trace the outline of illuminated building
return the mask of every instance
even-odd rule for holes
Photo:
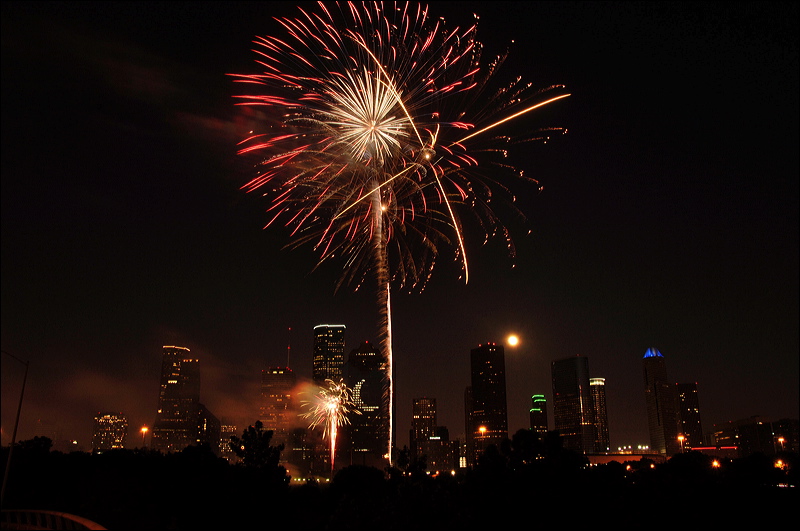
[[[429,439],[435,435],[436,431],[436,398],[416,398],[412,400],[412,420],[410,434],[410,449],[413,457],[420,458],[422,454],[421,450],[420,443]]]
[[[230,424],[229,422],[221,420],[220,425],[220,438],[219,451],[218,455],[232,462],[237,459],[234,453],[230,447],[231,437],[240,435],[236,425]]]
[[[321,324],[314,327],[313,366],[313,382],[317,385],[323,385],[327,378],[338,383],[342,377],[342,367],[344,363],[345,335],[346,325],[333,325]]]
[[[595,418],[594,422],[595,426],[595,439],[594,452],[606,452],[610,451],[610,443],[608,425],[608,418],[606,405],[605,378],[590,378],[590,385],[593,403]]]
[[[678,418],[676,408],[675,388],[674,384],[668,381],[664,357],[656,348],[649,348],[643,358],[643,370],[645,385],[645,394],[651,450],[656,453],[666,454],[670,456],[680,452],[680,444],[678,440]]]
[[[459,445],[458,441],[450,441],[449,436],[449,432],[445,426],[437,426],[433,435],[424,440],[417,441],[418,445],[419,457],[425,464],[425,470],[430,474],[445,473],[449,473],[459,468],[458,461]]]
[[[546,397],[542,394],[535,394],[531,396],[532,402],[532,406],[530,410],[530,429],[539,436],[540,439],[544,439],[548,431],[548,419],[546,405]]]
[[[796,452],[798,447],[798,420],[785,418],[775,421],[763,416],[753,416],[747,418],[715,425],[710,437],[712,446],[718,447],[727,446],[734,446],[738,448],[738,457],[746,457],[757,453],[770,456],[782,452]]]
[[[553,394],[554,426],[561,438],[565,448],[585,453],[592,453],[595,448],[595,414],[590,386],[588,362],[588,358],[581,356],[575,356],[569,358],[553,361],[551,365]]]
[[[470,362],[471,372],[471,383],[468,400],[468,425],[466,431],[471,442],[472,465],[479,455],[490,445],[498,445],[508,437],[508,424],[504,351],[503,345],[488,343],[471,350]]]
[[[289,367],[271,367],[261,371],[261,398],[260,419],[265,430],[273,430],[273,446],[287,443],[289,432],[294,413],[294,405],[292,401],[293,391],[296,385],[296,376]]]
[[[94,418],[94,428],[92,442],[92,451],[98,453],[108,450],[125,448],[128,431],[128,422],[126,416],[120,413],[98,413]]]
[[[696,383],[685,383],[683,384],[676,384],[677,406],[678,418],[680,423],[679,428],[679,435],[682,434],[685,438],[684,447],[687,448],[699,447],[704,445],[703,433],[700,418],[698,391]]]
[[[220,422],[199,402],[200,390],[200,381],[199,360],[191,356],[189,348],[175,346],[163,346],[162,365],[157,415],[153,426],[151,443],[153,448],[162,452],[177,452],[191,445],[208,443],[213,451],[218,451],[220,431]]]
[[[344,429],[348,441],[347,446],[350,450],[350,459],[352,464],[379,465],[388,451],[389,423],[388,408],[389,404],[386,392],[387,372],[387,360],[369,342],[365,342],[350,352],[347,363],[343,367],[344,380],[351,392],[354,406],[362,414],[352,414],[348,417],[349,423]]]

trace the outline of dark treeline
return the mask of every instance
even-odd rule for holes
[[[187,530],[214,528],[347,530],[472,529],[497,529],[500,525],[537,527],[556,522],[571,527],[600,522],[626,529],[731,525],[750,517],[789,514],[797,503],[797,454],[780,454],[786,466],[782,469],[775,466],[775,458],[759,454],[724,462],[713,468],[711,457],[695,452],[680,454],[659,465],[647,460],[587,467],[585,456],[561,448],[557,435],[540,442],[528,430],[521,430],[499,447],[489,447],[475,467],[456,475],[428,476],[423,462],[413,462],[401,451],[395,467],[386,470],[352,465],[337,472],[330,484],[291,482],[272,451],[261,461],[250,459],[248,463],[230,464],[202,446],[167,455],[147,450],[115,450],[98,454],[53,452],[48,438],[37,438],[15,445],[3,509],[55,510],[80,515],[113,530]],[[8,448],[3,448],[2,463],[5,468]]]

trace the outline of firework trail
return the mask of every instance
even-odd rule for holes
[[[280,222],[289,229],[293,246],[309,244],[320,254],[319,264],[335,257],[344,261],[343,274],[337,288],[346,283],[360,286],[369,273],[377,280],[378,343],[387,361],[386,399],[390,426],[387,451],[390,463],[393,437],[393,370],[390,287],[416,292],[425,288],[440,252],[450,248],[466,283],[469,272],[461,221],[464,213],[477,220],[486,240],[493,235],[504,238],[512,258],[516,252],[508,231],[495,212],[496,205],[508,205],[516,216],[525,217],[515,207],[511,181],[525,181],[540,189],[537,181],[526,177],[504,159],[512,146],[566,132],[558,128],[541,129],[514,136],[502,132],[502,126],[540,107],[569,96],[558,85],[539,90],[519,79],[496,86],[495,76],[506,54],[484,65],[481,60],[482,45],[476,40],[477,22],[466,29],[448,28],[444,20],[430,17],[426,6],[410,3],[344,2],[318,4],[315,12],[300,8],[298,17],[276,19],[286,35],[258,37],[255,41],[260,74],[234,74],[234,79],[253,90],[237,97],[240,105],[259,106],[269,115],[240,146],[240,154],[259,154],[256,176],[242,188],[249,192],[261,192],[268,200],[268,226]]]
[[[310,409],[301,416],[311,419],[310,429],[322,425],[324,430],[323,437],[329,439],[330,445],[331,474],[333,473],[334,467],[336,443],[339,427],[349,423],[348,414],[352,413],[361,414],[357,409],[353,409],[354,405],[349,388],[342,382],[337,383],[331,380],[325,380],[324,386],[318,388],[318,391],[313,400],[303,402],[304,406]]]

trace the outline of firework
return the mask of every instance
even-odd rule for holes
[[[302,402],[309,410],[301,416],[312,419],[309,427],[313,429],[319,425],[323,426],[323,437],[329,439],[330,444],[331,473],[334,467],[336,443],[339,427],[349,423],[348,416],[351,413],[361,414],[354,406],[349,388],[342,382],[337,383],[331,380],[325,380],[324,385],[320,388],[312,401]]]
[[[428,282],[439,254],[449,249],[468,282],[469,272],[461,218],[467,214],[477,219],[486,236],[503,236],[513,257],[514,244],[493,206],[504,202],[513,208],[512,179],[539,185],[506,162],[507,151],[518,143],[547,139],[561,129],[542,129],[517,137],[503,132],[504,125],[542,106],[567,96],[556,85],[539,91],[518,79],[495,86],[496,74],[506,55],[483,65],[481,44],[476,40],[477,22],[466,28],[449,28],[442,19],[430,17],[426,6],[409,3],[350,2],[319,5],[314,12],[301,8],[298,17],[277,19],[285,35],[260,37],[255,42],[261,74],[235,74],[235,81],[251,86],[251,93],[237,96],[241,105],[261,106],[269,115],[240,146],[241,154],[259,154],[256,175],[243,189],[261,193],[269,199],[267,226],[280,222],[290,230],[292,246],[310,244],[319,254],[321,263],[336,257],[344,261],[343,274],[337,288],[346,283],[358,287],[371,272],[377,281],[379,347],[387,360],[386,399],[390,416],[393,408],[390,287],[420,292]],[[388,454],[390,461],[394,422],[390,417]]]

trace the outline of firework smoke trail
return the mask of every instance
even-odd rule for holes
[[[239,96],[239,104],[265,110],[269,115],[254,126],[258,129],[239,144],[241,154],[259,154],[255,177],[242,189],[262,193],[269,201],[267,226],[280,222],[290,230],[291,246],[310,245],[320,254],[319,264],[336,257],[344,261],[343,274],[336,288],[348,283],[360,287],[369,273],[377,281],[378,343],[387,363],[385,400],[390,423],[387,451],[390,463],[393,437],[393,367],[390,288],[422,292],[443,249],[450,248],[467,282],[469,273],[461,219],[465,213],[477,220],[486,240],[493,235],[504,238],[511,257],[515,255],[514,244],[494,205],[507,205],[515,216],[525,217],[514,205],[513,181],[539,185],[504,160],[509,149],[520,143],[546,139],[566,131],[556,128],[539,129],[512,138],[500,128],[537,109],[567,96],[558,85],[539,90],[517,78],[504,84],[494,83],[505,54],[484,65],[481,61],[482,46],[476,40],[477,23],[465,29],[448,28],[444,20],[430,17],[426,6],[411,3],[365,2],[320,3],[315,13],[300,7],[298,17],[277,19],[285,35],[258,37],[255,42],[261,74],[235,74],[234,80],[254,90]]]
[[[310,429],[320,425],[324,426],[323,437],[329,439],[330,445],[331,476],[334,469],[336,444],[339,427],[349,423],[348,413],[362,414],[357,409],[353,409],[354,405],[349,388],[342,382],[337,383],[331,380],[326,380],[323,386],[319,388],[317,393],[312,401],[303,402],[303,405],[310,408],[308,412],[304,413],[302,417],[311,419]]]

